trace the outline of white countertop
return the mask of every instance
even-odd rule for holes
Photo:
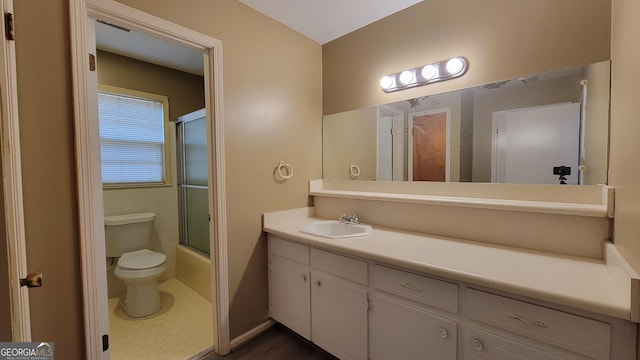
[[[269,233],[312,246],[339,252],[467,283],[474,284],[588,311],[627,320],[631,320],[631,283],[620,277],[619,267],[614,269],[603,260],[574,257],[440,237],[381,228],[374,226],[371,235],[359,237],[332,239],[306,234],[298,231],[311,222],[326,219],[313,217],[313,208],[303,208],[264,214],[264,231]]]

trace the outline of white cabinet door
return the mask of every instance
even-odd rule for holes
[[[401,302],[377,295],[372,295],[372,309],[370,313],[370,336],[369,347],[371,360],[401,359],[406,360],[418,359],[425,360],[455,360],[457,351],[457,327],[455,322],[436,316],[416,307],[407,305]]]
[[[331,276],[321,271],[313,271],[312,272],[312,341],[340,359],[354,359],[367,360],[367,292],[346,282]]]
[[[310,340],[311,336],[310,301],[310,283],[308,267],[277,256],[272,256],[270,262],[270,271],[269,275],[270,291],[270,306],[271,316],[275,319],[300,335]]]

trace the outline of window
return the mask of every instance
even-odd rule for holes
[[[100,85],[98,93],[99,123],[102,176],[103,186],[111,186],[115,187],[149,185],[162,185],[170,183],[168,147],[167,141],[169,128],[168,113],[168,97]]]

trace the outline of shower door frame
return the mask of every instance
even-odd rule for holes
[[[209,160],[208,172],[211,251],[216,255],[211,257],[212,271],[214,346],[217,354],[226,355],[230,350],[228,276],[224,145],[222,79],[222,42],[216,39],[112,0],[69,0],[70,17],[74,123],[75,128],[79,230],[81,249],[86,359],[109,359],[109,350],[104,348],[104,337],[109,332],[106,292],[106,260],[104,240],[104,215],[101,180],[97,99],[97,77],[95,71],[95,26],[92,19],[97,18],[176,43],[203,51],[205,76],[205,99]]]
[[[202,119],[203,116],[206,116],[206,109],[202,109],[180,116],[176,121],[176,140],[178,179],[178,187],[180,222],[180,244],[185,245],[190,249],[209,257],[211,256],[211,248],[208,254],[200,250],[189,245],[187,192],[187,188],[198,189],[204,189],[209,190],[209,186],[195,185],[191,185],[185,184],[187,177],[185,143],[185,124],[194,121]],[[185,240],[186,244],[182,242]]]

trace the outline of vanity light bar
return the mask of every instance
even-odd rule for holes
[[[380,86],[384,92],[391,92],[451,79],[459,77],[465,74],[468,68],[468,61],[463,57],[455,57],[450,59],[427,65],[384,76],[380,79]]]

